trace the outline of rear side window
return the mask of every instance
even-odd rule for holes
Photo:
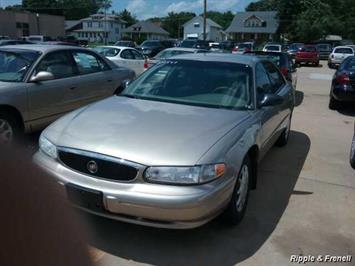
[[[286,84],[282,75],[278,70],[272,63],[268,62],[263,62],[263,64],[269,76],[271,82],[272,88],[272,92],[275,93],[283,86]]]
[[[88,74],[95,73],[107,70],[107,65],[98,57],[92,54],[84,52],[73,52],[73,56],[77,66],[79,74],[82,75]]]
[[[336,48],[334,52],[334,53],[347,54],[354,54],[354,51],[350,48]]]
[[[345,62],[344,63],[344,69],[350,71],[355,71],[355,58],[352,58],[350,59]]]
[[[133,53],[134,59],[139,60],[144,60],[144,56],[140,53],[134,50],[131,50],[132,55]]]
[[[44,57],[36,68],[36,74],[42,71],[49,72],[53,74],[55,78],[56,79],[67,78],[76,75],[76,71],[75,64],[72,57],[70,53],[65,51],[62,51],[58,52],[54,52],[49,54]]]
[[[120,55],[122,57],[120,58],[126,59],[131,59],[129,60],[134,59],[136,58],[134,56],[129,49],[125,50],[123,50]]]
[[[316,47],[309,46],[305,46],[299,49],[301,50],[299,51],[304,52],[316,52]]]

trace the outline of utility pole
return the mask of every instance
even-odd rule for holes
[[[206,32],[206,28],[207,24],[206,26],[207,14],[207,0],[204,0],[204,13],[203,20],[204,18],[203,25],[204,23],[203,28],[203,40],[206,41],[207,36]]]

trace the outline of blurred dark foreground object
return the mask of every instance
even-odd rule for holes
[[[59,188],[52,178],[31,164],[31,156],[20,150],[13,147],[4,147],[0,145],[0,209],[1,213],[0,226],[0,265],[7,266],[83,266],[91,265],[88,250],[82,228],[77,218],[70,208]]]

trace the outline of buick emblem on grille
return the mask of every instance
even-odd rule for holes
[[[98,171],[98,166],[96,162],[94,161],[89,161],[87,164],[87,170],[92,174],[96,174]]]

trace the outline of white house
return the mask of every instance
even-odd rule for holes
[[[204,24],[204,20],[202,16],[197,16],[187,22],[183,25],[184,29],[184,39],[203,39]],[[219,42],[224,40],[224,35],[223,28],[218,24],[212,20],[208,18],[206,20],[206,40],[215,41],[215,42]]]
[[[155,23],[154,23],[147,21],[140,21],[135,24],[130,26],[123,30],[124,36],[133,40],[137,41],[142,39],[151,40],[164,40],[168,38],[169,37],[169,33]]]
[[[95,14],[81,20],[82,25],[79,29],[77,28],[70,31],[70,35],[75,36],[79,40],[85,40],[91,42],[104,42],[105,37],[108,43],[113,43],[121,39],[122,35],[122,31],[126,28],[126,22],[122,20],[119,16],[113,15]]]

